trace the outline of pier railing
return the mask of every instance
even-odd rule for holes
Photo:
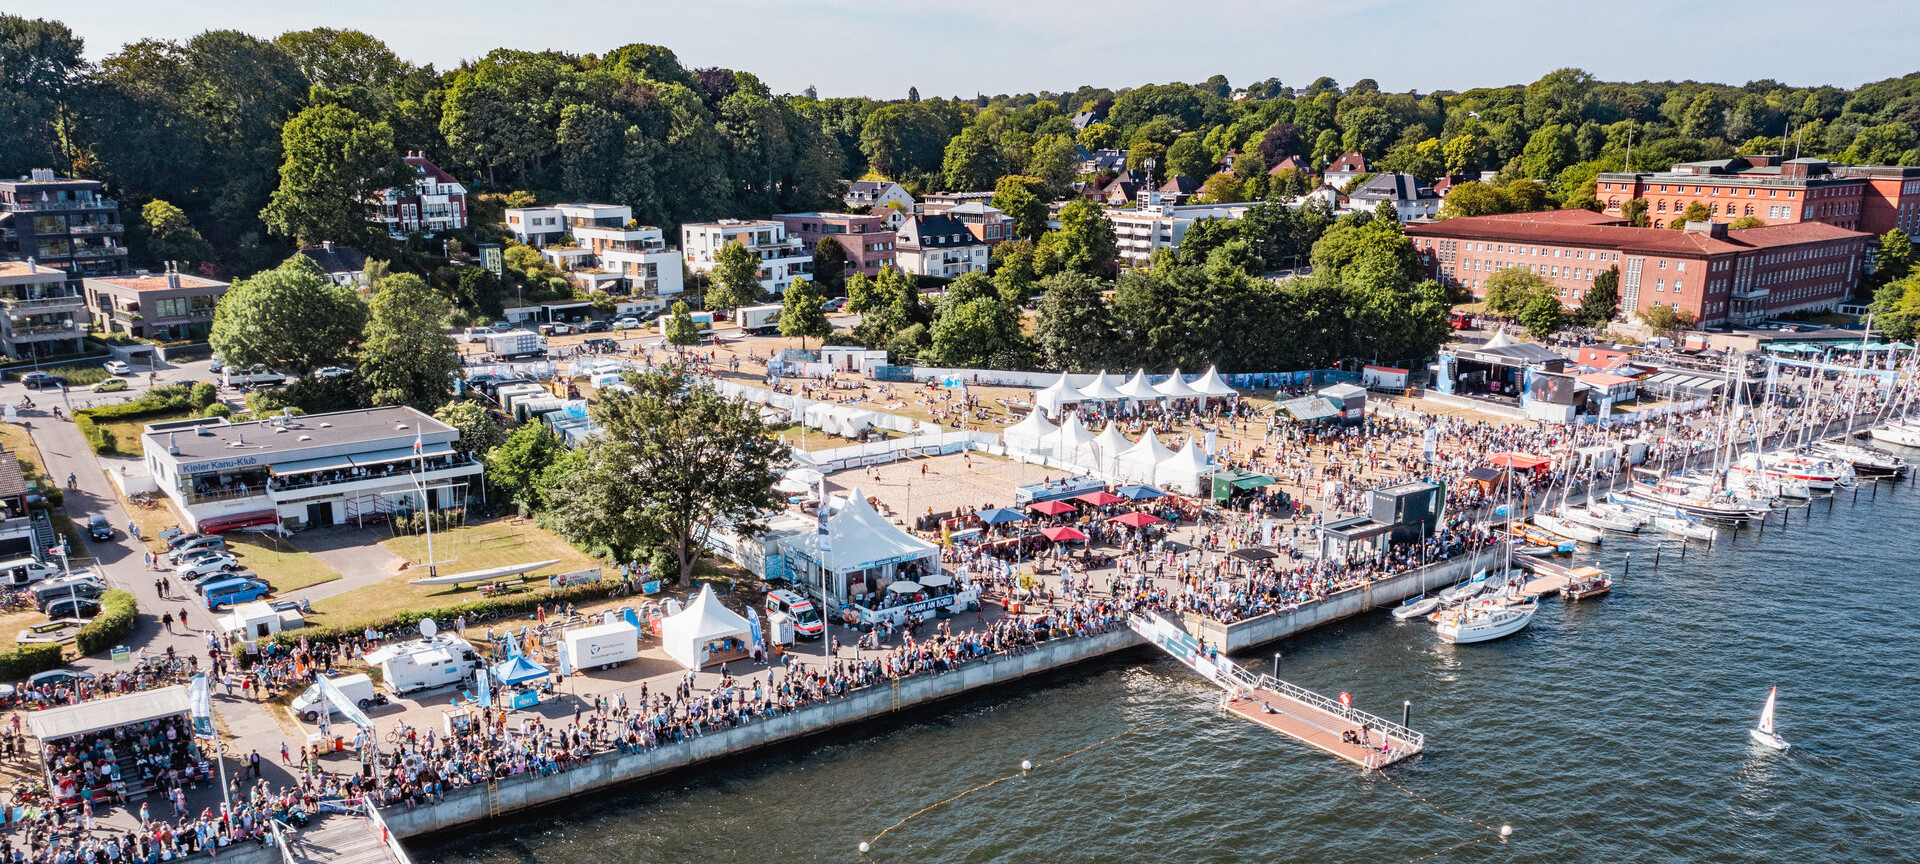
[[[1424,735],[1395,722],[1343,704],[1338,701],[1266,674],[1254,675],[1235,664],[1233,674],[1236,680],[1249,687],[1271,691],[1335,715],[1343,716],[1355,722],[1367,724],[1407,743],[1416,751],[1424,749]]]

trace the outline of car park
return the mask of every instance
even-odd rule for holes
[[[129,388],[129,382],[124,378],[110,377],[90,385],[89,390],[97,393],[123,391]]]
[[[42,612],[51,620],[65,619],[69,618],[90,619],[98,615],[101,609],[101,604],[95,600],[83,598],[71,598],[63,597],[47,603]]]
[[[94,540],[100,542],[110,541],[113,536],[114,528],[103,514],[93,514],[88,518],[87,530],[89,537]]]
[[[30,389],[40,389],[46,387],[63,386],[67,383],[65,377],[38,371],[34,371],[21,375],[21,381]]]

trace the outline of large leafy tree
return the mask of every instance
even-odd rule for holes
[[[699,340],[699,331],[692,319],[686,304],[677,300],[671,307],[664,335],[666,343],[678,347],[685,347],[697,344]]]
[[[756,254],[737,241],[725,243],[715,256],[716,262],[705,298],[706,307],[718,310],[729,310],[761,302],[766,296],[759,277],[760,262]]]
[[[1020,369],[1030,367],[1036,357],[1032,342],[1021,329],[1018,317],[1003,304],[995,293],[947,306],[930,329],[931,349],[925,361],[940,366],[1003,369]]]
[[[487,478],[514,501],[531,509],[540,510],[546,506],[545,490],[539,480],[562,455],[563,447],[557,435],[544,423],[523,424],[487,453]]]
[[[262,364],[299,374],[349,358],[366,325],[368,310],[352,289],[333,284],[308,258],[296,256],[277,268],[234,283],[217,306],[209,340],[214,351],[219,352],[230,366],[248,366]]]
[[[1494,313],[1504,315],[1517,315],[1536,296],[1550,293],[1550,288],[1542,277],[1522,267],[1507,267],[1490,274],[1481,285],[1487,308]]]
[[[846,289],[846,269],[849,258],[847,250],[839,241],[830,236],[823,236],[814,245],[812,250],[814,279],[823,294],[839,295]]]
[[[769,433],[754,404],[720,396],[708,383],[674,372],[632,372],[624,379],[632,392],[609,391],[593,404],[590,415],[602,431],[581,446],[578,457],[541,483],[550,502],[546,521],[572,542],[604,546],[622,559],[643,548],[667,548],[677,563],[681,582],[687,581],[706,552],[706,537],[718,526],[750,537],[764,530],[764,515],[777,510],[781,500],[772,487],[785,460],[782,447]]]
[[[1083,273],[1062,273],[1044,280],[1034,337],[1043,363],[1050,368],[1081,373],[1103,368],[1125,354],[1117,343],[1119,336],[1112,311],[1102,295],[1103,285]]]
[[[506,434],[489,411],[478,402],[464,400],[452,402],[442,406],[432,414],[436,419],[458,430],[460,437],[454,446],[459,452],[483,457],[506,441]]]
[[[83,42],[59,22],[0,14],[0,176],[19,176],[31,169],[57,166],[67,163],[58,128],[65,105],[71,93],[82,84]]]
[[[371,121],[347,108],[329,104],[309,107],[289,121],[281,131],[285,157],[280,169],[280,182],[262,216],[269,230],[308,246],[327,241],[350,243],[365,239],[373,229],[368,219],[368,202],[404,180],[406,169],[395,149],[391,126]]]
[[[1004,173],[1005,166],[987,131],[978,126],[968,126],[948,142],[944,152],[942,172],[946,188],[957,191],[982,191],[992,187],[996,179]]]
[[[1039,237],[1046,231],[1049,212],[1048,205],[1025,184],[1019,182],[1014,175],[1001,178],[992,200],[993,206],[1002,211],[1013,220],[1013,229],[1015,236],[1031,240]]]
[[[445,402],[452,377],[460,368],[457,347],[443,325],[452,309],[444,297],[415,275],[403,273],[388,277],[371,299],[366,335],[360,351],[359,374],[365,382],[375,405],[409,405],[429,412]]]
[[[1610,267],[1596,274],[1591,286],[1584,294],[1580,305],[1573,315],[1572,320],[1576,325],[1589,328],[1600,328],[1612,321],[1618,310],[1619,300],[1618,287],[1619,267]]]
[[[1517,317],[1528,333],[1536,339],[1545,339],[1560,330],[1566,321],[1563,306],[1559,299],[1550,293],[1542,292],[1530,296],[1523,307],[1518,312]]]
[[[1114,229],[1098,205],[1083,198],[1077,198],[1061,208],[1059,215],[1060,228],[1046,233],[1039,241],[1036,251],[1036,269],[1043,275],[1065,272],[1078,272],[1093,276],[1108,276],[1117,258],[1118,246]]]
[[[156,199],[146,203],[141,210],[140,229],[139,236],[145,247],[146,259],[153,264],[171,261],[188,268],[212,259],[214,255],[212,247],[190,223],[184,211],[165,200]]]
[[[810,281],[797,277],[789,285],[783,295],[783,306],[779,323],[779,332],[784,336],[800,339],[804,350],[807,338],[823,338],[832,332],[832,327],[822,307],[823,297]]]

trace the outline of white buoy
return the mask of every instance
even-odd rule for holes
[[[1023,760],[1020,767],[1022,771],[1030,771],[1032,767],[1030,760]]]
[[[1513,830],[1510,825],[1502,825],[1500,829],[1500,835],[1504,838],[1512,836]]]
[[[863,841],[859,843],[858,849],[863,854],[870,852],[870,843]]]

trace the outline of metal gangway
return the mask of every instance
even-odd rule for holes
[[[306,827],[296,830],[274,819],[271,823],[272,833],[281,852],[282,864],[412,864],[410,857],[382,819],[376,807],[369,801],[353,807],[331,808],[315,815]]]
[[[1368,769],[1382,768],[1424,751],[1425,734],[1269,675],[1250,672],[1153,612],[1129,616],[1129,626],[1151,643],[1225,691],[1222,708],[1276,732]]]

